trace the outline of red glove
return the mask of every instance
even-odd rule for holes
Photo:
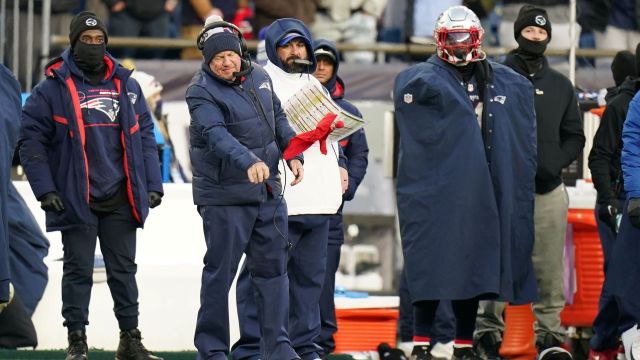
[[[326,140],[332,131],[336,128],[342,128],[345,124],[341,121],[339,121],[334,124],[333,123],[337,116],[337,114],[329,113],[317,124],[316,129],[296,135],[295,137],[291,139],[283,154],[283,158],[286,160],[291,160],[304,151],[317,141],[320,141],[320,149],[322,154],[327,154]]]

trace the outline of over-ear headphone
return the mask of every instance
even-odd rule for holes
[[[237,26],[231,23],[225,21],[221,18],[217,16],[213,16],[208,18],[203,28],[200,32],[197,38],[197,47],[201,52],[204,48],[204,45],[206,41],[214,32],[209,31],[219,27],[229,28],[238,38],[240,45],[241,54],[240,54],[242,58],[248,61],[250,60],[250,53],[249,55],[247,44],[241,31]]]

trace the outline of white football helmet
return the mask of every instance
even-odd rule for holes
[[[459,66],[464,66],[471,62],[486,59],[486,54],[481,50],[481,45],[484,35],[484,31],[477,15],[465,6],[453,6],[446,10],[438,17],[434,31],[434,37],[437,47],[437,55],[442,59],[452,64]]]

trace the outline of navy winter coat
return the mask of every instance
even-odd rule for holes
[[[48,269],[44,261],[49,249],[49,242],[23,199],[12,183],[9,188],[9,197],[8,206],[9,210],[10,252],[10,258],[11,280],[17,294],[18,293],[28,315],[32,315],[44,293],[48,280]]]
[[[63,230],[88,224],[90,220],[89,193],[89,170],[85,149],[85,128],[74,78],[82,78],[82,74],[73,62],[69,48],[46,66],[46,78],[34,88],[23,109],[19,143],[21,161],[34,194],[38,199],[50,192],[57,192],[64,202],[65,212],[46,212],[47,231]],[[107,68],[106,80],[112,81],[118,92],[119,110],[118,120],[123,130],[121,137],[124,152],[124,162],[127,192],[133,215],[141,228],[148,213],[148,191],[163,193],[157,148],[153,131],[153,124],[144,97],[136,80],[130,77],[131,71],[122,66],[108,54],[104,57]]]
[[[452,66],[434,56],[427,61],[404,70],[397,76],[394,89],[394,100],[397,124],[400,132],[399,158],[397,182],[397,201],[407,280],[413,301],[443,299],[496,298],[516,303],[528,303],[536,298],[537,291],[531,258],[534,239],[533,213],[536,164],[536,127],[532,86],[526,79],[504,66],[489,61],[477,63],[475,76],[485,73],[484,116],[486,135],[484,140],[473,108],[459,74]]]
[[[282,153],[295,133],[290,126],[282,109],[279,100],[272,91],[273,87],[270,79],[262,67],[256,64],[241,84],[224,81],[213,74],[205,63],[195,75],[186,91],[186,99],[191,116],[190,135],[190,153],[193,170],[193,191],[195,205],[238,205],[263,202],[267,199],[267,188],[262,184],[253,184],[248,181],[247,169],[256,162],[263,161],[270,168],[270,176],[267,182],[273,194],[278,195],[282,192],[278,164]]]
[[[21,108],[20,85],[11,72],[4,65],[0,64],[0,107],[2,110],[0,113],[0,302],[6,302],[9,298],[9,282],[10,278],[9,257],[8,207],[11,167],[15,144],[18,136],[20,109]]]

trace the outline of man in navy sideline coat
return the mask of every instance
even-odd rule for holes
[[[621,82],[616,75],[617,70],[623,67],[615,66],[618,60],[627,50],[618,53],[611,66],[617,86],[607,91],[607,106],[603,114],[597,131],[593,139],[593,144],[589,157],[589,167],[591,171],[593,183],[597,191],[597,199],[594,210],[604,261],[603,267],[605,278],[599,300],[599,311],[593,322],[593,335],[589,341],[589,359],[614,360],[618,355],[620,336],[625,330],[635,325],[635,321],[623,306],[623,302],[611,293],[611,285],[614,280],[609,274],[609,264],[616,261],[612,255],[618,234],[618,226],[622,216],[626,194],[621,166],[622,138],[623,127],[631,100],[640,89],[640,78],[635,75],[640,67],[639,58],[629,53],[636,64],[631,74],[624,76]],[[640,55],[640,43],[636,48],[636,54]]]
[[[623,125],[622,138],[621,166],[626,197],[618,234],[613,245],[613,253],[607,271],[605,285],[618,302],[618,306],[631,316],[632,321],[619,324],[627,359],[640,359],[640,299],[637,294],[640,286],[640,240],[640,164],[638,160],[640,156],[640,92],[636,92],[629,104],[627,115]]]
[[[68,360],[86,359],[88,350],[85,331],[91,290],[96,238],[100,238],[100,245],[107,269],[108,283],[114,303],[114,310],[121,332],[116,357],[121,360],[159,359],[143,346],[138,325],[138,291],[135,277],[136,229],[143,226],[150,208],[160,205],[163,192],[157,149],[150,115],[138,83],[130,77],[131,73],[106,52],[108,36],[103,22],[90,12],[81,12],[71,21],[69,38],[72,46],[46,66],[46,78],[34,88],[23,109],[19,141],[21,161],[35,196],[46,213],[47,231],[61,231],[64,250],[62,289],[62,312],[69,335]]]
[[[190,134],[190,154],[193,167],[193,189],[194,201],[202,218],[207,249],[204,259],[200,303],[195,334],[195,344],[198,350],[198,359],[222,360],[228,357],[230,344],[228,294],[243,252],[247,254],[247,264],[256,304],[260,336],[260,358],[264,360],[290,360],[299,358],[290,342],[287,328],[289,312],[289,290],[286,264],[288,247],[287,230],[287,205],[282,196],[282,187],[278,166],[282,153],[295,133],[290,126],[268,75],[259,65],[248,63],[246,51],[241,45],[241,35],[238,29],[218,17],[209,17],[198,40],[204,59],[201,68],[194,76],[187,90],[186,99],[191,117]],[[296,185],[302,180],[303,172],[301,157],[288,162],[294,177],[290,185]]]
[[[10,177],[11,171],[11,166],[15,145],[18,135],[20,107],[20,86],[13,74],[4,65],[0,64],[0,102],[3,110],[0,116],[0,213],[0,314],[11,299],[10,281],[9,242],[9,217],[8,212],[9,194],[11,183]]]
[[[536,166],[536,128],[532,86],[526,79],[505,66],[486,60],[481,45],[484,32],[476,15],[464,6],[454,6],[442,13],[436,23],[434,34],[438,53],[425,62],[409,67],[397,76],[394,88],[394,103],[400,138],[397,183],[397,204],[407,280],[414,306],[416,323],[432,325],[439,300],[451,300],[456,322],[453,359],[473,359],[477,356],[471,347],[479,299],[497,298],[520,304],[531,302],[537,295],[531,257],[534,236],[533,223],[534,182]],[[414,346],[414,359],[430,359],[430,338],[423,338],[424,346]]]
[[[320,299],[321,332],[316,342],[322,348],[320,356],[326,356],[335,350],[333,335],[337,330],[334,299],[335,281],[335,276],[340,260],[341,247],[344,241],[342,211],[342,205],[336,214],[331,216],[329,223],[329,233],[325,279]],[[332,98],[341,108],[354,115],[362,118],[362,115],[355,105],[344,99],[345,85],[342,79],[338,76],[339,60],[338,52],[333,42],[323,39],[316,39],[313,44],[317,65],[314,75],[330,93]],[[339,142],[347,161],[347,169],[339,168],[343,175],[343,202],[352,200],[358,187],[364,178],[368,162],[368,156],[369,150],[364,129],[360,129]]]

